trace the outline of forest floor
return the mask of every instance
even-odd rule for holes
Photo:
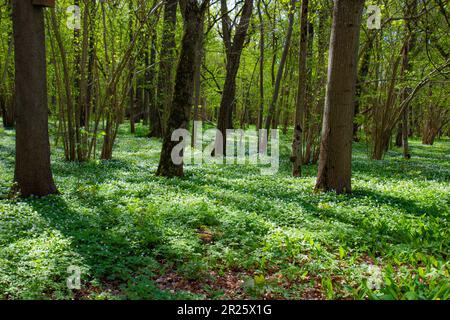
[[[258,168],[250,166],[216,166],[187,167],[186,178],[169,180],[155,176],[161,145],[159,141],[129,135],[123,129],[118,139],[113,161],[104,162],[96,160],[82,164],[66,163],[60,149],[54,148],[52,157],[55,180],[61,195],[38,199],[6,199],[13,178],[14,158],[14,132],[0,129],[0,299],[179,299],[265,298],[270,299],[387,299],[450,298],[450,210],[450,139],[443,140],[430,147],[411,140],[412,160],[403,160],[399,149],[391,150],[383,161],[368,160],[367,147],[363,143],[354,145],[353,181],[354,191],[353,195],[317,194],[313,192],[317,167],[306,166],[303,178],[295,179],[290,176],[289,137],[285,137],[281,149],[282,160],[279,173],[273,176],[262,176]],[[66,282],[69,266],[78,266],[81,271],[81,290],[68,290]]]

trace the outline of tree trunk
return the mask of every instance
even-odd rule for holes
[[[68,143],[68,153],[65,158],[71,161],[76,161],[77,157],[76,149],[77,141],[76,119],[74,121],[74,103],[71,85],[70,82],[70,76],[69,65],[67,59],[67,53],[64,47],[64,43],[59,29],[59,25],[56,16],[56,12],[55,8],[51,8],[51,23],[55,36],[61,58],[64,83],[65,97],[67,119]]]
[[[316,73],[318,78],[317,81],[317,90],[316,90],[318,97],[315,109],[316,118],[314,121],[314,131],[316,143],[312,161],[313,164],[317,164],[320,152],[321,130],[321,126],[323,118],[323,111],[325,100],[325,89],[327,78],[326,51],[326,47],[328,43],[329,36],[328,35],[328,30],[326,27],[329,17],[325,8],[321,8],[319,12],[318,41],[317,66]]]
[[[39,6],[34,6],[30,0],[13,0],[13,20],[15,55],[15,91],[17,121],[16,134],[16,150],[15,181],[22,196],[43,196],[58,193],[53,180],[50,161],[50,149],[48,129],[48,117],[47,94],[45,38],[44,15],[43,8]]]
[[[204,53],[204,20],[199,27],[202,28],[198,31],[200,34],[200,38],[198,43],[195,66],[194,85],[195,98],[194,99],[194,109],[193,120],[194,122],[199,120],[199,107],[201,103],[201,73],[203,61]],[[192,130],[192,141],[191,143],[192,147],[195,147],[197,139],[197,133],[193,125]]]
[[[135,112],[137,97],[139,88],[138,84],[135,92],[135,82],[136,78],[135,71],[135,66],[136,62],[134,56],[131,56],[128,64],[129,72],[128,86],[129,94],[129,111],[130,131],[131,135],[136,133],[135,122]],[[133,10],[134,10],[132,0],[129,3],[129,19],[128,23],[129,31],[129,40],[131,45],[133,39],[133,28],[134,24],[133,15]]]
[[[96,30],[94,21],[97,8],[96,3],[94,2],[90,4],[89,19],[89,32],[88,55],[87,76],[86,93],[82,117],[84,114],[84,118],[82,118],[82,124],[88,132],[90,128],[91,112],[95,112],[94,78],[95,51],[95,32]]]
[[[334,190],[337,194],[346,193],[351,193],[351,169],[353,121],[357,72],[357,60],[361,19],[364,2],[363,0],[336,0],[334,4],[332,32],[330,43],[329,67],[326,100],[325,104],[320,157],[316,189],[326,191]]]
[[[183,163],[179,164],[175,164],[172,160],[172,150],[178,143],[171,140],[173,132],[178,129],[187,129],[192,106],[194,83],[195,66],[198,44],[200,40],[201,23],[203,23],[203,16],[207,6],[207,1],[200,6],[197,4],[197,0],[181,0],[180,3],[184,12],[184,32],[181,46],[181,50],[177,69],[174,94],[167,125],[167,130],[165,131],[159,166],[156,174],[159,176],[170,177],[180,177],[184,175]]]
[[[303,126],[305,110],[305,107],[307,103],[307,87],[306,89],[307,73],[308,25],[308,14],[309,0],[303,0],[302,2],[300,32],[299,74],[295,121],[292,148],[292,153],[291,160],[293,164],[292,173],[295,178],[301,176],[303,140]]]
[[[149,54],[149,62],[150,68],[145,70],[147,70],[146,75],[147,80],[146,80],[149,99],[149,120],[148,120],[150,128],[154,128],[158,123],[159,119],[158,114],[156,98],[156,90],[155,83],[156,85],[155,77],[157,73],[155,65],[156,59],[156,54],[157,34],[155,31],[151,36]]]
[[[259,77],[259,106],[258,119],[257,128],[261,130],[263,125],[264,105],[264,75],[265,53],[265,30],[264,19],[262,13],[261,4],[262,0],[258,0],[258,13],[260,24],[260,41],[259,45],[260,53],[260,59],[259,64],[260,62]]]
[[[444,91],[439,97],[433,96],[433,87],[431,82],[428,89],[428,107],[424,110],[423,117],[422,139],[422,143],[426,145],[433,145],[436,138],[441,138],[444,133],[445,128],[450,121],[450,109],[444,107],[447,97]]]
[[[80,134],[82,114],[80,101],[81,92],[80,94],[81,73],[81,33],[79,28],[75,27],[73,31],[73,40],[72,44],[74,49],[74,56],[73,65],[74,69],[73,76],[73,85],[72,96],[74,104],[75,126],[76,145],[76,149],[78,161],[83,161],[81,146],[81,139]],[[73,3],[74,6],[80,7],[80,3],[79,0],[74,0]]]
[[[312,88],[313,87],[312,82],[313,82],[312,75],[312,64],[311,62],[313,58],[314,31],[314,26],[311,22],[308,25],[308,40],[307,61],[311,63],[307,63],[307,80],[306,84],[307,88],[307,102],[305,107],[304,132],[305,149],[303,157],[303,164],[307,165],[311,163],[313,142],[313,127],[314,129],[313,120],[313,115],[314,113],[311,107],[313,102],[314,96]]]
[[[272,122],[272,129],[278,129],[282,112],[283,111],[289,106],[289,102],[287,100],[289,93],[290,80],[292,79],[292,74],[294,70],[294,64],[290,63],[293,59],[293,50],[291,50],[289,54],[285,69],[284,76],[284,84],[280,90],[281,90],[281,99],[279,105],[279,106],[276,111],[276,114]]]
[[[360,69],[359,70],[357,83],[356,88],[356,94],[355,107],[354,118],[355,116],[353,127],[353,140],[357,143],[359,140],[358,133],[360,125],[355,117],[360,114],[361,101],[364,85],[364,81],[366,80],[369,70],[371,59],[371,55],[373,46],[373,42],[374,38],[372,37],[367,40],[368,42],[363,55]]]
[[[291,0],[291,4],[289,8],[288,20],[289,20],[288,28],[285,42],[277,75],[272,100],[269,108],[268,113],[265,124],[265,129],[269,132],[273,118],[275,113],[278,100],[279,92],[281,83],[283,76],[284,67],[288,56],[291,43],[291,39],[293,30],[294,19],[295,13],[295,8],[297,0]]]
[[[2,118],[3,125],[5,129],[13,129],[15,126],[15,115],[14,98],[10,97],[6,96],[0,96],[0,107]]]
[[[175,62],[175,55],[176,47],[175,36],[177,17],[177,10],[178,0],[165,0],[163,30],[158,77],[157,94],[156,105],[157,103],[157,111],[156,115],[158,119],[154,124],[149,136],[158,138],[163,137],[165,123],[173,93],[173,66]]]
[[[11,66],[11,61],[13,58],[13,37],[12,30],[8,30],[8,48],[6,58],[4,62],[4,67],[0,64],[0,71],[3,67],[3,71],[0,75],[0,108],[2,119],[3,125],[5,129],[13,129],[15,126],[15,111],[14,96],[13,92],[14,90],[13,86],[9,80],[8,82],[8,78],[13,79],[13,72]],[[11,16],[12,15],[11,4],[9,0],[6,5],[7,7],[8,15]]]
[[[395,139],[395,146],[400,148],[401,146],[402,148],[402,143],[403,125],[403,118],[402,116],[402,121],[398,123],[396,136]]]
[[[414,32],[411,25],[411,20],[407,19],[405,22],[406,42],[402,54],[402,61],[401,76],[403,79],[410,69],[411,65],[410,66],[409,55],[411,50],[414,45],[415,41],[415,37]],[[402,125],[401,138],[402,136],[403,157],[408,160],[411,157],[409,151],[409,144],[408,140],[409,136],[409,129],[408,118],[410,107],[407,105],[402,112],[402,120],[401,127]],[[409,17],[414,15],[416,11],[417,5],[417,0],[410,0],[406,1],[405,16]],[[409,94],[408,92],[408,88],[404,87],[402,90],[402,102],[408,99]]]
[[[245,0],[242,11],[239,24],[236,30],[231,49],[228,55],[226,71],[226,77],[219,110],[218,123],[218,129],[223,135],[224,142],[226,140],[226,129],[233,129],[232,117],[234,108],[236,101],[236,79],[240,63],[241,55],[248,30],[253,9],[253,0]],[[215,148],[218,156],[221,152],[220,148]]]

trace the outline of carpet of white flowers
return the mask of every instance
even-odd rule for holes
[[[0,299],[169,299],[176,298],[199,299],[243,298],[300,299],[450,299],[449,257],[450,247],[450,139],[441,140],[433,146],[423,146],[417,141],[411,141],[412,160],[403,160],[400,150],[391,150],[383,161],[369,161],[366,144],[354,144],[353,195],[313,193],[316,166],[305,167],[303,178],[291,178],[289,159],[289,136],[283,137],[280,172],[273,176],[262,176],[256,166],[187,166],[185,178],[169,180],[155,176],[161,145],[159,141],[131,135],[122,130],[114,152],[114,160],[107,162],[95,160],[82,164],[64,162],[61,148],[53,146],[52,160],[55,180],[61,195],[42,198],[23,199],[8,197],[14,171],[14,132],[0,129]],[[67,287],[68,269],[74,265],[81,271],[81,288],[73,291]]]

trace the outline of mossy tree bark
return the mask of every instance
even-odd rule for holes
[[[167,177],[180,177],[184,175],[183,164],[175,164],[172,160],[172,150],[179,143],[172,141],[172,133],[178,129],[187,129],[193,102],[195,68],[196,64],[198,43],[201,39],[201,33],[204,13],[210,0],[205,0],[200,6],[196,0],[181,0],[180,4],[184,19],[184,32],[181,46],[181,50],[177,68],[174,93],[167,124],[163,139],[163,144],[157,175]]]

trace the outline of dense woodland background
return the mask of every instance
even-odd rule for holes
[[[117,1],[58,0],[55,7],[13,14],[11,0],[0,0],[0,231],[0,298],[249,298],[325,298],[449,299],[450,295],[448,252],[450,248],[449,233],[450,128],[449,71],[450,17],[448,0],[367,1],[353,0],[245,0],[239,1],[149,0]],[[281,130],[281,171],[273,177],[260,176],[257,166],[177,166],[170,162],[171,132],[181,127],[193,130],[192,121],[202,121],[204,127]],[[68,291],[65,280],[70,264],[82,267],[83,290]],[[381,29],[368,29],[369,5],[381,7]],[[77,12],[66,9],[74,5],[81,9]]]

